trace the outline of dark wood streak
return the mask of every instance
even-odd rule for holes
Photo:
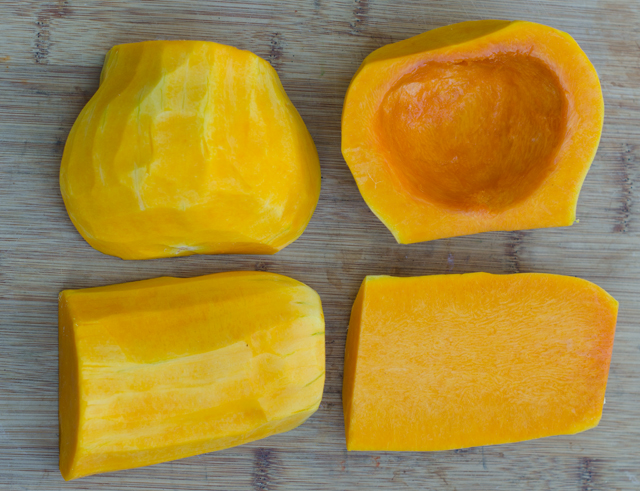
[[[595,464],[593,459],[586,457],[580,459],[579,469],[580,491],[594,491],[598,489],[594,483],[595,477]]]
[[[629,170],[637,163],[636,154],[636,145],[626,143],[620,159],[620,164],[621,168],[619,172],[620,180],[621,200],[621,204],[616,210],[619,217],[616,221],[613,231],[616,233],[627,233],[630,221],[633,200],[632,196],[633,188],[633,181],[630,176]]]
[[[282,56],[283,58],[284,42],[281,33],[276,32],[271,36],[270,43],[270,49],[269,53],[268,60],[274,68],[278,69],[281,62]]]
[[[353,10],[353,17],[350,23],[350,34],[360,34],[365,23],[369,12],[369,0],[355,0],[355,6]]]
[[[45,3],[43,7],[38,12],[36,20],[37,31],[36,35],[34,59],[37,64],[48,64],[48,57],[51,46],[51,21],[55,18],[59,19],[64,17],[70,13],[69,2],[64,0],[59,0],[54,3]]]
[[[274,451],[266,448],[257,448],[254,453],[253,489],[257,491],[266,491],[273,488],[271,486],[271,469],[274,458]]]
[[[526,236],[526,231],[519,230],[511,232],[505,247],[505,256],[508,262],[508,267],[512,273],[521,273],[521,261],[520,256],[523,240]]]
[[[266,272],[264,271],[269,271],[271,264],[267,261],[262,260],[255,263],[255,271],[261,271]]]

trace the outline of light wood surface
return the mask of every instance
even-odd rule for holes
[[[102,489],[107,490],[466,490],[629,490],[640,489],[640,226],[636,184],[640,176],[640,4],[634,0],[515,1],[453,0],[143,1],[34,1],[2,0],[0,7],[0,490]],[[605,127],[600,147],[577,206],[580,223],[570,228],[494,233],[401,246],[366,207],[340,154],[340,117],[343,97],[350,79],[366,54],[378,47],[449,23],[486,18],[522,19],[545,23],[570,33],[588,54],[601,76],[606,105]],[[96,89],[104,54],[112,45],[143,40],[180,38],[218,41],[253,51],[271,62],[317,143],[323,174],[321,199],[308,229],[299,240],[275,256],[208,256],[128,262],[96,252],[81,239],[66,215],[58,188],[58,171],[65,139],[76,116]],[[322,296],[327,322],[327,379],[322,407],[307,423],[292,432],[233,449],[140,469],[90,477],[64,484],[58,470],[57,373],[57,299],[58,291],[170,275],[185,277],[223,271],[257,269],[289,275],[312,286]],[[604,414],[599,428],[574,436],[555,437],[518,444],[436,453],[346,453],[341,402],[343,354],[350,308],[362,279],[367,274],[412,275],[473,272],[547,272],[584,277],[607,289],[621,304]]]

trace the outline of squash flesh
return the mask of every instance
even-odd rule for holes
[[[114,46],[107,54],[98,90],[79,115],[67,140],[60,170],[60,187],[70,219],[89,244],[104,253],[127,259],[142,259],[200,254],[235,253],[273,254],[298,238],[308,223],[319,199],[320,171],[316,148],[303,122],[285,92],[273,67],[253,53],[216,43],[197,41],[151,41]]]
[[[365,59],[348,88],[342,115],[342,153],[369,208],[388,228],[399,243],[410,243],[489,231],[565,226],[574,224],[578,194],[597,149],[602,129],[604,105],[597,73],[577,43],[566,34],[549,27],[529,22],[486,20],[446,26],[376,50]]]
[[[319,406],[324,383],[324,322],[319,298],[313,290],[290,278],[268,273],[243,272],[220,274],[188,279],[165,278],[84,290],[67,290],[60,294],[60,469],[66,480],[90,474],[147,465],[229,447],[292,429],[308,418]]]
[[[596,426],[601,417],[617,315],[617,302],[603,290],[589,282],[575,278],[543,274],[493,275],[478,273],[411,278],[366,277],[354,305],[348,333],[343,391],[347,448],[351,450],[377,450],[434,451],[513,442],[561,434],[573,434]]]

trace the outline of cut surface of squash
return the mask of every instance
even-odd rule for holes
[[[351,82],[345,100],[342,123],[342,151],[365,201],[402,244],[495,230],[510,230],[572,225],[580,188],[597,150],[602,127],[604,106],[598,76],[585,54],[569,35],[536,23],[487,20],[461,23],[441,28],[373,51],[365,60]]]
[[[348,450],[435,451],[514,442],[561,434],[572,434],[595,427],[601,418],[619,303],[601,288],[585,280],[549,274],[493,275],[482,273],[405,278],[370,276],[365,278],[353,306],[347,339],[343,388],[343,403]]]
[[[319,297],[310,287],[288,277],[264,272],[235,272],[184,279],[166,277],[105,287],[62,291],[59,303],[59,377],[60,471],[66,480],[97,473],[143,466],[226,448],[290,430],[301,424],[319,408],[324,384],[324,320]]]
[[[200,254],[237,253],[273,254],[301,236],[317,204],[320,188],[320,166],[315,146],[300,116],[286,94],[275,71],[269,63],[250,52],[215,43],[199,41],[150,41],[114,46],[106,56],[99,89],[79,115],[67,139],[60,172],[61,193],[71,220],[88,243],[101,252],[127,259],[142,259]]]

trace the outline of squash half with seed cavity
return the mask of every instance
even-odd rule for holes
[[[142,259],[199,254],[241,253],[273,254],[298,238],[307,226],[319,198],[320,170],[316,149],[302,119],[289,100],[272,65],[250,52],[211,42],[193,41],[151,41],[116,46],[107,53],[98,91],[81,112],[67,139],[60,172],[61,192],[71,220],[88,243],[101,252],[127,259]]]
[[[59,375],[60,471],[66,480],[97,473],[142,466],[222,449],[290,430],[301,424],[317,410],[321,401],[325,377],[324,322],[320,298],[314,290],[291,278],[265,272],[234,272],[184,279],[168,277],[96,288],[62,291],[59,302]]]
[[[379,49],[367,56],[352,80],[346,95],[342,120],[342,152],[366,203],[402,244],[484,232],[567,226],[574,223],[579,192],[598,147],[603,123],[604,104],[597,72],[577,43],[567,34],[547,26],[521,21],[483,20],[442,27]]]

